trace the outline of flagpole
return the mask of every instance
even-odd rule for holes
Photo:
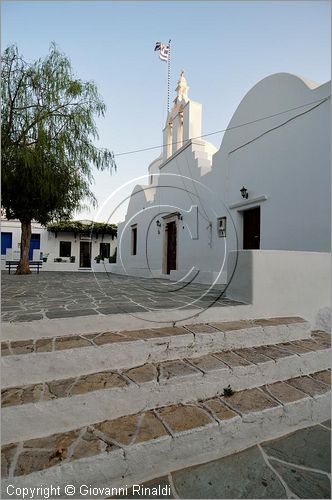
[[[167,113],[169,113],[170,107],[170,87],[171,69],[171,39],[169,39],[169,44],[168,42],[169,49],[168,58],[167,77]]]

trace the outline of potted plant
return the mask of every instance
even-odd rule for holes
[[[100,255],[97,255],[94,260],[95,260],[97,264],[99,264],[101,259]]]
[[[71,256],[70,258],[70,262],[73,263],[75,263],[75,256]]]

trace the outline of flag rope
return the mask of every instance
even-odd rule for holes
[[[171,69],[171,39],[169,39],[169,45],[168,43],[169,48],[168,61],[168,71],[167,88],[167,112],[169,112],[170,108],[170,87]]]

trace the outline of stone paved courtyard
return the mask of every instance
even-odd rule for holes
[[[179,283],[175,283],[159,279],[154,280],[103,273],[48,272],[34,273],[24,276],[18,276],[2,272],[2,321],[7,322],[28,321],[44,319],[66,318],[101,314],[102,315],[178,309],[188,309],[197,308],[203,310],[212,306],[218,306],[237,305],[223,296],[223,286],[214,286],[209,292],[209,285]]]
[[[161,498],[239,499],[278,498],[305,498],[316,499],[331,498],[330,471],[331,452],[330,445],[330,421],[323,424],[300,430],[281,438],[263,443],[238,453],[215,461],[189,468],[172,472],[167,476],[146,483],[141,487],[154,488],[169,486],[170,493]],[[133,493],[131,489],[128,495],[116,498],[142,498],[141,494]],[[147,494],[144,498],[156,498],[156,496]]]

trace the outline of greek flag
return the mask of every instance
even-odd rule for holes
[[[159,57],[162,60],[167,62],[168,61],[169,53],[169,45],[163,44],[160,42],[156,42],[156,43],[154,51],[158,51],[160,52]]]

